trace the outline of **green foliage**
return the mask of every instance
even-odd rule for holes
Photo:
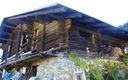
[[[68,58],[76,63],[77,66],[80,66],[81,64],[80,59],[78,55],[74,53],[75,54],[68,54]]]
[[[74,54],[68,54],[69,59],[75,62],[77,66],[83,66],[84,69],[86,74],[86,80],[128,80],[128,65],[127,67],[126,63],[115,60],[108,60],[106,63],[105,61],[98,58],[95,58],[93,62],[93,63],[90,64],[88,60],[87,62],[85,61],[81,61],[81,60],[77,54],[73,53]],[[121,54],[122,57],[128,59],[128,56]],[[121,71],[123,70],[123,72],[119,72]]]
[[[124,54],[119,55],[121,56],[125,64],[128,65],[128,55]]]
[[[90,72],[90,80],[104,80],[104,78],[102,74],[102,70],[100,66],[95,66],[97,65],[94,64],[90,65],[89,70],[90,68],[90,70],[89,74]]]

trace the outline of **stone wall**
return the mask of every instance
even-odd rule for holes
[[[41,61],[39,61],[35,64],[39,66],[37,68],[37,72],[36,76],[31,77],[30,80],[78,80],[80,79],[77,79],[77,75],[78,76],[82,79],[79,80],[87,80],[85,78],[85,76],[84,71],[82,67],[79,67],[75,66],[74,62],[70,61],[68,58],[60,57],[49,57]]]

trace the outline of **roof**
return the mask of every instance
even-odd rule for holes
[[[48,18],[61,20],[69,18],[73,20],[72,21],[76,24],[76,23],[79,24],[85,28],[87,28],[94,31],[99,31],[103,34],[111,36],[125,40],[128,40],[128,32],[126,31],[111,25],[107,23],[95,18],[80,12],[70,8],[58,3],[54,4],[48,6],[44,6],[43,8],[36,10],[17,15],[4,18],[3,22],[2,23],[0,29],[1,27],[0,32],[0,42],[5,43],[3,42],[7,42],[3,39],[8,39],[11,34],[12,31],[16,26],[17,25],[21,23],[31,23],[33,21],[37,21],[42,18],[47,19],[48,19]]]

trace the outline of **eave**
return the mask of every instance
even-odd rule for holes
[[[128,32],[126,31],[111,25],[107,23],[95,18],[80,12],[65,6],[61,4],[56,3],[56,4],[51,5],[43,7],[43,8],[36,10],[32,11],[17,15],[4,18],[3,23],[2,21],[1,29],[2,33],[0,33],[0,42],[5,43],[8,41],[4,40],[1,39],[9,39],[12,33],[12,30],[14,30],[16,26],[16,25],[24,23],[29,24],[31,24],[33,21],[46,20],[54,19],[59,20],[63,20],[69,18],[75,23],[81,24],[85,26],[85,28],[98,32],[102,34],[107,35],[118,38],[122,39],[127,41],[128,39]]]

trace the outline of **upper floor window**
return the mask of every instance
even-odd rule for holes
[[[90,40],[91,34],[86,32],[80,31],[79,30],[79,34],[80,38],[78,39],[85,41],[90,42]]]

